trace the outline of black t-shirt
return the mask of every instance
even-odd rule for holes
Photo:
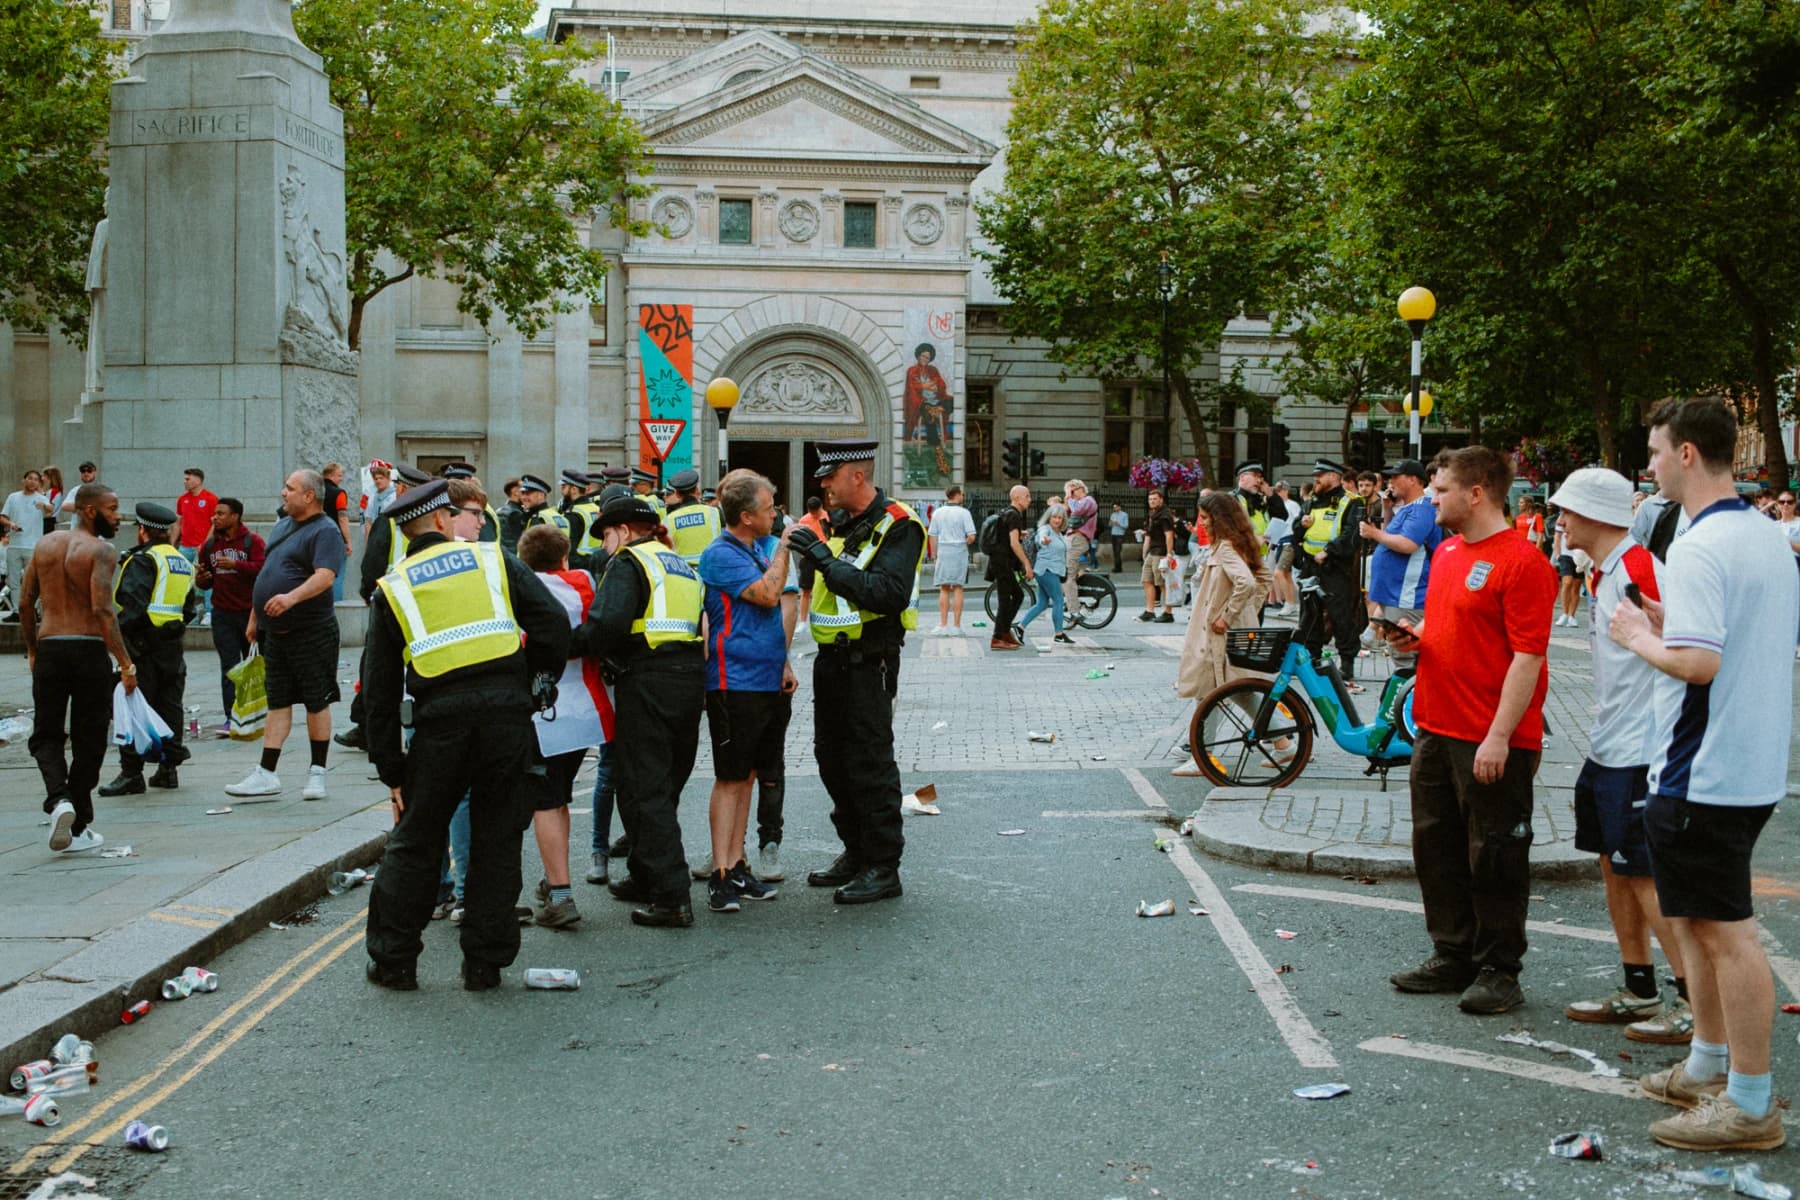
[[[1167,534],[1177,531],[1176,518],[1166,504],[1150,514],[1146,526],[1146,557],[1163,557],[1169,554]],[[1177,537],[1175,552],[1179,554],[1185,549]]]
[[[1028,527],[1026,516],[1010,504],[998,512],[994,528],[995,540],[999,551],[990,557],[987,567],[987,577],[991,580],[999,577],[1000,572],[1014,573],[1023,570],[1018,555],[1011,548],[1011,534],[1016,530],[1020,535],[1020,546],[1029,559],[1032,554],[1027,537]]]
[[[334,602],[330,588],[273,618],[264,611],[267,601],[275,595],[288,592],[304,583],[318,567],[328,568],[341,576],[345,565],[345,548],[341,532],[333,520],[322,513],[300,523],[284,517],[269,535],[266,561],[254,584],[253,604],[261,628],[285,631],[334,620]]]

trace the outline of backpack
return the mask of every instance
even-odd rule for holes
[[[1658,561],[1666,561],[1667,552],[1676,535],[1678,521],[1683,511],[1681,505],[1671,502],[1666,504],[1656,517],[1649,533],[1647,547]]]
[[[978,535],[978,547],[982,554],[991,559],[1004,554],[1007,548],[1001,526],[1001,512],[995,512],[984,519]]]

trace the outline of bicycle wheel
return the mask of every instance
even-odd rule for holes
[[[1313,730],[1302,699],[1291,689],[1278,703],[1269,703],[1270,682],[1258,679],[1246,679],[1227,684],[1205,697],[1198,705],[1190,725],[1190,748],[1204,776],[1220,786],[1281,787],[1295,780],[1309,761],[1313,744]],[[1263,730],[1256,729],[1258,716],[1265,708],[1269,710]]]
[[[1095,630],[1105,628],[1116,616],[1118,605],[1116,588],[1105,576],[1090,572],[1078,574],[1077,582],[1078,598],[1070,618],[1072,625]]]
[[[997,624],[997,615],[998,609],[997,588],[990,584],[984,595],[983,606],[990,623],[994,623],[996,637],[1005,635],[1005,631],[999,631]],[[1035,582],[1021,577],[1019,581],[1022,595],[1020,613],[1036,602]]]
[[[984,594],[983,608],[991,625],[997,618],[997,589],[991,582]]]

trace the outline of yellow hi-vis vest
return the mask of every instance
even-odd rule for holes
[[[652,650],[666,644],[701,641],[700,624],[704,603],[704,589],[694,569],[678,554],[652,539],[623,547],[641,566],[648,584],[649,598],[643,614],[633,622],[630,632],[643,635]]]
[[[1304,551],[1309,557],[1325,550],[1328,544],[1338,536],[1343,516],[1353,497],[1347,488],[1332,505],[1324,507],[1316,507],[1311,511],[1312,521],[1304,532],[1302,543]]]
[[[841,635],[852,641],[860,640],[865,624],[881,619],[884,615],[862,609],[830,591],[823,572],[816,574],[809,620],[814,640],[823,644],[835,642]],[[898,522],[909,521],[924,527],[915,512],[902,501],[890,500],[883,515],[868,539],[852,562],[858,569],[865,569],[876,553],[889,530]],[[918,572],[924,556],[924,540],[921,538],[919,558],[913,566],[912,602],[900,617],[903,630],[917,629]],[[834,556],[842,554],[845,539],[834,535],[827,543]]]
[[[499,539],[499,518],[492,505],[487,504],[484,511],[485,520],[475,540],[482,543],[497,543]]]
[[[703,551],[715,541],[723,529],[719,510],[697,501],[685,502],[669,512],[666,522],[675,551],[692,566],[697,566]]]
[[[601,507],[596,500],[585,499],[572,506],[570,512],[580,514],[583,520],[583,533],[579,543],[573,549],[575,554],[592,555],[603,547],[603,540],[597,527]]]
[[[1267,543],[1267,531],[1270,521],[1269,513],[1266,507],[1253,511],[1245,495],[1240,491],[1235,494],[1240,506],[1244,509],[1251,524],[1260,541]]]
[[[666,524],[667,518],[667,507],[662,498],[654,493],[638,493],[634,491],[634,495],[649,504],[657,513],[659,522]]]
[[[186,601],[193,586],[195,568],[175,547],[165,544],[151,545],[142,553],[153,559],[156,575],[146,612],[152,625],[158,628],[182,621]],[[116,608],[118,589],[126,573],[121,569],[114,581],[113,593]]]
[[[547,505],[531,512],[524,527],[528,529],[535,525],[546,524],[554,527],[566,537],[570,532],[571,526],[566,516],[558,510]]]
[[[514,617],[504,563],[499,548],[493,544],[453,542],[437,544],[405,557],[396,569],[378,581],[405,639],[403,657],[421,676],[436,677],[457,669],[504,659],[519,651],[522,633]]]

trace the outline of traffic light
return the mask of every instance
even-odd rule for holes
[[[1379,470],[1385,465],[1385,440],[1383,432],[1376,428],[1365,428],[1357,433],[1357,465],[1360,469]]]
[[[1283,423],[1271,421],[1268,430],[1268,446],[1265,467],[1270,477],[1290,461],[1289,428]]]
[[[1032,478],[1042,478],[1046,473],[1045,454],[1042,450],[1032,449],[1029,453],[1029,463],[1030,469],[1029,473]]]
[[[1004,440],[1002,446],[1002,464],[1004,477],[1010,479],[1018,479],[1022,477],[1023,459],[1021,438],[1015,437]]]

